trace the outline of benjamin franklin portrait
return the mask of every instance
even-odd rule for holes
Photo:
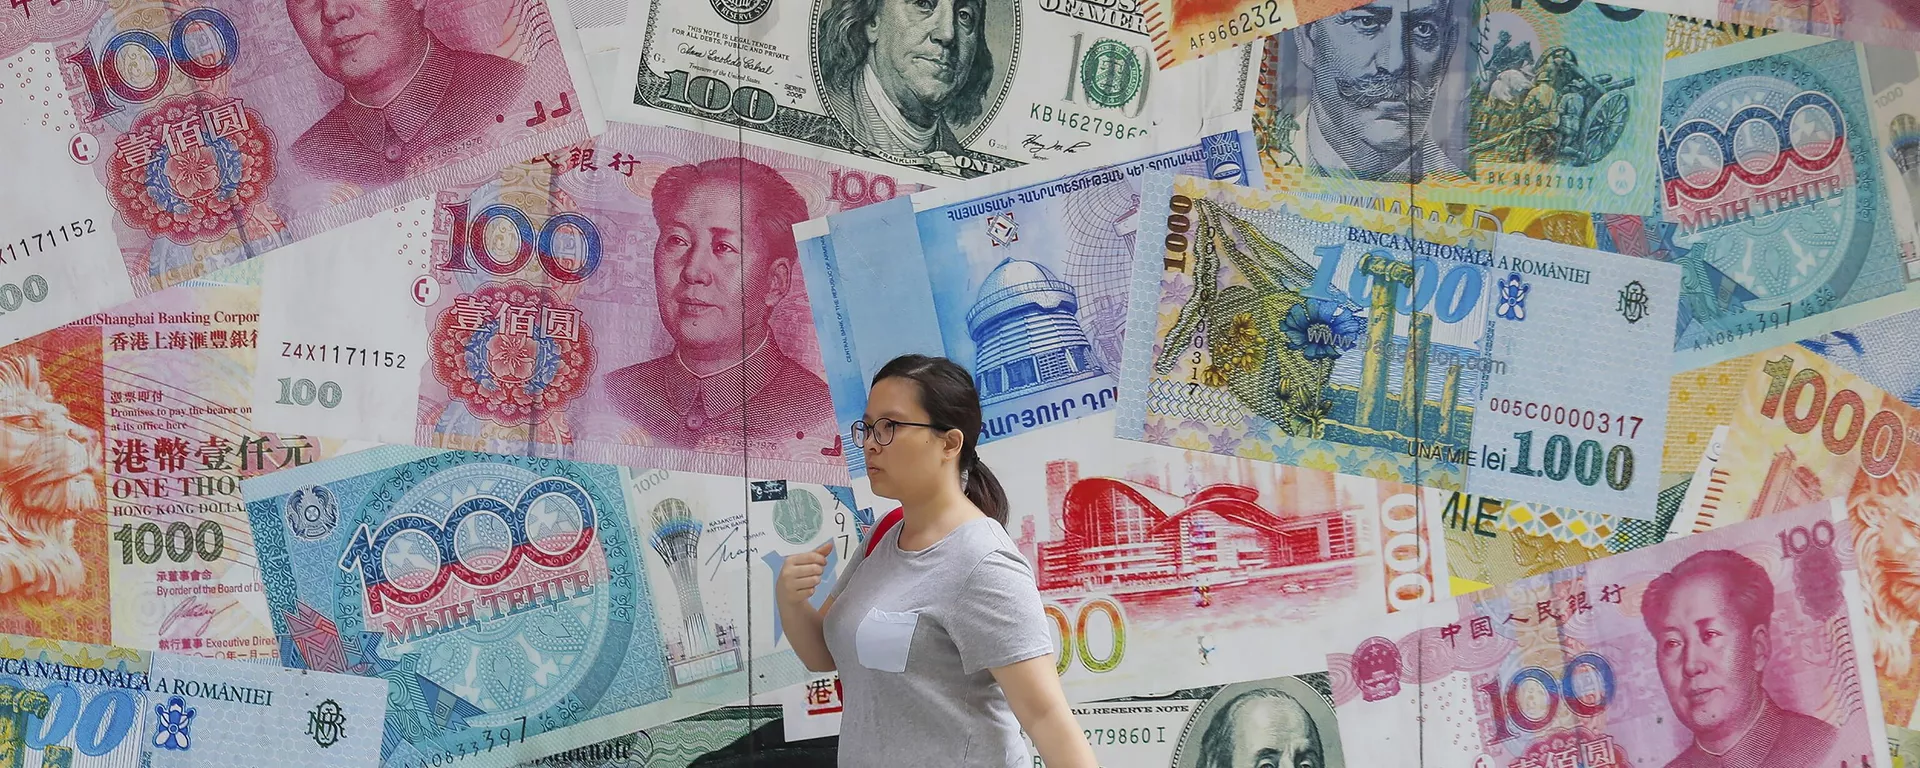
[[[1222,687],[1192,714],[1183,733],[1175,762],[1176,768],[1255,768],[1272,765],[1281,768],[1345,768],[1335,714],[1327,696],[1308,683],[1318,675],[1250,681]]]
[[[1013,5],[1006,0],[828,0],[818,22],[815,52],[820,96],[829,113],[859,149],[899,162],[919,162],[930,154],[971,155],[962,142],[989,113],[1012,70],[1011,33]]]

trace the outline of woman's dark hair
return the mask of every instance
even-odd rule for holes
[[[966,369],[949,359],[916,354],[908,354],[893,358],[874,375],[873,384],[896,377],[912,380],[917,384],[921,403],[929,416],[929,421],[943,428],[961,430],[964,436],[959,465],[966,497],[989,517],[1006,526],[1008,502],[1004,490],[991,471],[978,459],[977,448],[983,420],[979,396],[972,377]]]

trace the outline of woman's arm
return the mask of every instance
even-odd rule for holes
[[[1064,696],[1052,655],[1045,655],[1004,666],[991,668],[990,672],[1002,688],[1017,719],[1040,753],[1040,758],[1048,768],[1097,768],[1097,761]]]
[[[790,640],[796,655],[807,669],[814,672],[829,672],[837,669],[824,637],[824,619],[835,600],[831,595],[817,611],[812,607],[810,600],[824,573],[827,554],[834,545],[830,540],[819,549],[794,555],[786,559],[776,583],[776,601],[784,632]]]

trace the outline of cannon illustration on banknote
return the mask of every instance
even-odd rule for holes
[[[1633,106],[1627,90],[1636,84],[1634,77],[1616,79],[1608,73],[1589,76],[1581,69],[1578,54],[1566,46],[1552,46],[1536,62],[1527,43],[1511,46],[1508,33],[1503,31],[1481,70],[1477,92],[1476,140],[1471,147],[1474,158],[1497,162],[1536,162],[1588,167],[1608,156],[1625,132]]]

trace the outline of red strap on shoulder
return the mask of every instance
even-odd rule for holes
[[[888,531],[904,519],[904,508],[896,508],[877,522],[867,542],[863,556],[870,556],[873,550]]]

